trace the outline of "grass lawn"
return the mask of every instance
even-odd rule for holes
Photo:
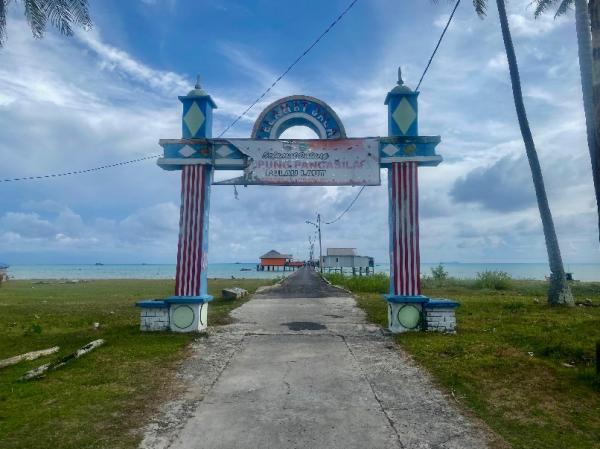
[[[0,286],[0,359],[39,349],[60,345],[60,353],[0,370],[0,445],[1,449],[32,448],[134,448],[140,439],[135,430],[146,420],[160,400],[172,387],[172,376],[194,335],[170,333],[140,333],[139,328],[139,309],[133,306],[137,300],[171,296],[173,289],[172,281],[136,280],[103,280],[74,284],[36,284],[29,281],[10,281]],[[225,301],[220,298],[221,288],[239,286],[252,292],[259,286],[269,284],[271,280],[209,280],[209,293],[217,298],[209,304],[209,325],[228,323],[228,312],[245,301]],[[107,340],[104,346],[37,381],[23,382],[18,380],[27,370],[69,353],[98,337]],[[100,329],[94,329],[93,322],[100,322]]]
[[[457,311],[458,334],[444,335],[433,333],[411,333],[394,336],[395,340],[432,374],[435,380],[456,398],[458,402],[481,418],[516,449],[561,449],[600,448],[600,378],[595,375],[594,361],[595,345],[600,339],[600,283],[573,283],[572,288],[577,300],[591,299],[596,307],[550,308],[545,304],[545,283],[533,281],[512,281],[504,290],[480,289],[475,282],[449,280],[436,283],[430,280],[425,282],[424,294],[428,296],[456,299],[462,304]],[[362,281],[331,275],[333,284],[343,285],[355,292],[359,306],[366,311],[370,320],[387,327],[387,307],[379,292],[387,292],[388,281],[385,275]]]

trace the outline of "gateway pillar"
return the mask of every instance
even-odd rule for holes
[[[420,264],[419,205],[418,183],[419,157],[411,157],[411,151],[416,151],[416,145],[409,142],[418,140],[418,94],[404,84],[399,70],[398,84],[387,95],[385,103],[388,107],[388,136],[393,137],[405,137],[404,156],[388,165],[388,174],[390,285],[389,294],[384,297],[388,303],[388,313],[389,329],[393,332],[428,329],[432,330],[455,331],[454,309],[458,304],[453,301],[441,300],[432,300],[421,293]],[[439,324],[438,315],[441,320]]]

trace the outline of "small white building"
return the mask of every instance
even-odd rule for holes
[[[0,282],[2,282],[8,280],[8,271],[9,265],[2,263],[0,263]]]
[[[364,272],[366,273],[373,272],[374,264],[374,259],[371,257],[358,255],[355,248],[327,248],[327,254],[322,257],[322,265],[324,269],[329,271],[334,270],[334,271],[339,270],[343,272],[344,269],[348,269],[354,272],[358,271],[360,273]]]

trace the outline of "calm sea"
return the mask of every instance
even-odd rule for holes
[[[9,277],[16,279],[173,279],[175,274],[175,265],[168,264],[162,265],[156,264],[134,265],[108,265],[13,265],[8,269]],[[522,279],[542,279],[550,273],[547,264],[525,263],[449,263],[443,265],[450,276],[461,278],[475,278],[478,272],[489,270],[498,270],[508,272],[513,278]],[[256,272],[256,263],[221,263],[219,264],[209,264],[208,277],[213,278],[269,278],[290,274],[288,272]],[[565,264],[565,270],[573,273],[574,279],[584,281],[600,281],[600,264]],[[375,272],[389,273],[389,264],[376,264]],[[423,263],[421,269],[422,275],[429,275],[431,268],[437,265]]]

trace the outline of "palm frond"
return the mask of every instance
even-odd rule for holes
[[[534,17],[537,18],[543,14],[559,0],[535,0],[536,8],[535,6]]]
[[[473,0],[473,5],[477,14],[481,17],[483,18],[486,14],[487,5],[487,1],[485,0]]]
[[[7,6],[8,0],[0,0],[0,48],[2,48],[6,37],[6,20]]]
[[[571,7],[574,3],[574,0],[535,0],[536,6],[534,13],[535,18],[537,18],[548,11],[552,7],[560,2],[555,14],[554,17],[555,18],[565,14]]]
[[[557,10],[554,17],[556,18],[563,15],[568,12],[571,7],[574,3],[574,0],[563,0]]]
[[[42,7],[45,0],[24,0],[25,15],[32,31],[34,38],[42,38],[46,27],[47,18]]]
[[[50,23],[60,31],[64,35],[69,36],[73,34],[73,24],[87,29],[91,27],[91,21],[88,10],[88,5],[87,0],[37,0],[40,6]]]
[[[85,29],[91,28],[92,24],[91,18],[89,14],[88,0],[68,0],[69,8],[72,17],[73,23]]]

